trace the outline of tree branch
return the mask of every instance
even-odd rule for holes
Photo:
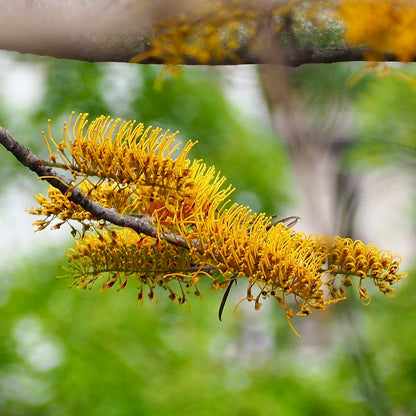
[[[0,16],[0,49],[63,58],[97,62],[128,62],[138,55],[143,56],[139,62],[145,64],[150,63],[165,64],[170,62],[159,56],[146,56],[150,48],[152,36],[158,35],[153,28],[154,22],[180,18],[188,5],[186,0],[177,0],[174,7],[166,0],[155,0],[149,3],[137,0],[121,0],[117,1],[99,0],[84,1],[80,0],[65,1],[57,0],[3,0]],[[364,48],[349,48],[343,44],[342,39],[319,46],[319,36],[314,40],[309,38],[307,44],[288,41],[296,30],[291,19],[281,34],[266,32],[270,30],[267,13],[267,4],[257,0],[259,9],[264,8],[266,17],[264,27],[260,28],[257,42],[263,45],[262,36],[269,38],[269,51],[265,50],[257,51],[252,48],[243,46],[233,52],[232,56],[226,53],[205,59],[203,64],[216,65],[277,63],[291,66],[297,66],[309,63],[326,63],[365,60],[366,54]],[[196,65],[201,63],[194,57],[184,56],[182,63],[186,65]],[[205,4],[203,0],[192,0],[198,4]],[[245,0],[241,0],[240,8],[244,8]],[[382,57],[388,60],[395,60],[395,57]],[[280,4],[280,0],[275,0],[275,6]],[[276,55],[280,56],[280,61],[276,62]],[[223,4],[227,5],[227,0],[223,0]]]
[[[87,198],[80,189],[73,184],[71,180],[55,171],[52,167],[45,165],[43,160],[34,155],[30,150],[14,139],[6,129],[0,127],[0,142],[6,149],[12,153],[21,164],[27,167],[38,175],[41,179],[46,181],[66,195],[69,200],[79,205],[94,216],[98,220],[104,220],[118,226],[130,228],[137,232],[156,238],[160,237],[173,244],[188,248],[187,244],[181,236],[170,234],[159,235],[157,228],[152,225],[148,217],[138,217],[127,215],[121,216],[118,212],[113,209],[106,208],[95,202]]]
[[[366,53],[364,48],[352,48],[342,47],[336,48],[332,47],[327,49],[317,48],[311,46],[303,49],[291,49],[285,50],[286,59],[284,61],[286,65],[295,67],[307,64],[313,64],[332,63],[341,62],[362,61],[366,61]],[[392,56],[385,60],[396,61]]]

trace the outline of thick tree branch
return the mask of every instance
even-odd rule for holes
[[[312,46],[302,49],[288,49],[284,51],[286,58],[284,61],[285,65],[296,67],[301,65],[308,64],[333,63],[339,62],[366,61],[366,54],[364,48],[350,48],[342,47],[336,48],[332,47],[327,49],[317,48]],[[392,56],[391,58],[386,60],[396,61]]]
[[[139,0],[121,0],[117,1],[99,0],[84,1],[80,0],[65,1],[55,0],[4,0],[0,16],[0,49],[63,58],[97,62],[105,61],[128,62],[135,56],[143,56],[139,63],[170,63],[157,56],[146,56],[150,46],[149,36],[154,36],[153,25],[160,20],[166,21],[180,16],[188,1],[177,0],[174,6],[165,0],[155,0],[151,2]],[[365,59],[365,51],[361,48],[347,48],[341,41],[320,46],[317,41],[310,39],[306,45],[291,41],[292,22],[289,20],[288,26],[280,35],[268,33],[267,20],[258,35],[268,37],[268,50],[255,50],[243,46],[236,51],[232,58],[228,55],[212,56],[202,63],[212,65],[277,63],[294,66],[310,63],[328,63],[346,61],[357,61]],[[200,63],[194,58],[185,55],[182,63],[194,65]],[[263,7],[261,0],[258,0],[259,8]],[[204,0],[193,0],[202,4]],[[281,57],[276,63],[276,56]]]
[[[46,181],[54,187],[58,189],[64,194],[66,194],[69,200],[79,205],[94,216],[98,220],[104,220],[118,226],[131,228],[135,231],[155,238],[161,237],[170,242],[179,246],[188,247],[182,237],[171,234],[166,234],[160,236],[156,227],[151,224],[149,218],[145,217],[138,217],[126,215],[122,216],[113,209],[106,208],[95,202],[87,198],[80,189],[73,184],[71,180],[55,171],[53,168],[44,164],[43,160],[34,155],[30,150],[14,139],[6,129],[0,127],[0,142],[6,149],[12,153],[21,164],[27,167],[38,175],[41,179]]]

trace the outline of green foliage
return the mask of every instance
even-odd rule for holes
[[[73,110],[75,105],[78,112],[87,112],[94,116],[105,115],[110,113],[109,106],[104,102],[103,95],[102,81],[104,77],[104,67],[93,63],[78,61],[71,61],[56,59],[49,59],[46,64],[46,72],[47,72],[44,98],[34,113],[33,117],[33,121],[38,124],[44,124],[48,118],[55,118],[63,115]]]
[[[140,308],[130,301],[136,290],[133,286],[119,292],[80,291],[67,289],[68,280],[54,280],[62,272],[49,259],[54,258],[61,262],[57,247],[46,259],[40,256],[9,273],[8,299],[0,308],[3,323],[0,327],[0,413],[11,415],[91,415],[112,414],[181,415],[185,414],[206,415],[250,414],[261,415],[279,414],[292,415],[365,415],[376,414],[366,409],[362,377],[354,364],[352,353],[357,346],[356,340],[347,336],[352,328],[359,323],[365,344],[371,347],[371,355],[383,382],[379,394],[386,394],[395,411],[416,409],[416,401],[414,396],[416,363],[414,354],[415,342],[411,337],[403,343],[403,333],[412,334],[414,312],[416,308],[412,287],[406,287],[391,304],[391,299],[376,297],[372,308],[366,308],[363,315],[355,314],[353,327],[343,319],[333,321],[333,329],[326,333],[327,347],[317,345],[312,356],[305,349],[311,340],[298,340],[287,327],[281,315],[276,316],[276,308],[267,308],[254,315],[241,308],[233,315],[227,305],[223,323],[218,322],[216,315],[220,299],[215,294],[193,302],[193,310],[188,314],[161,298],[157,307],[147,302]],[[397,316],[407,317],[398,325]],[[382,322],[382,331],[374,322]],[[5,289],[3,279],[0,288]]]
[[[406,162],[413,163],[416,153],[415,119],[414,115],[416,107],[416,85],[414,77],[416,67],[413,63],[405,66],[394,65],[391,69],[391,73],[384,77],[378,76],[367,77],[368,86],[366,94],[362,94],[358,101],[356,107],[358,126],[358,141],[352,156],[373,165],[387,165]]]
[[[359,63],[336,63],[332,64],[320,64],[309,66],[302,66],[294,70],[293,84],[300,91],[306,103],[310,108],[314,108],[318,111],[333,109],[334,105],[338,105],[344,103],[354,101],[359,97],[366,94],[367,86],[370,81],[366,78],[362,78],[359,82],[353,83],[351,81],[354,75],[362,68],[363,64]]]

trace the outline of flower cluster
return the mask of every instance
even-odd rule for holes
[[[357,277],[360,298],[365,302],[370,302],[370,297],[363,285],[365,278],[372,279],[382,293],[390,295],[393,291],[391,286],[407,275],[399,272],[400,257],[386,250],[381,251],[373,244],[366,245],[360,241],[354,241],[349,238],[307,235],[286,227],[283,221],[273,224],[270,217],[260,214],[253,214],[250,209],[237,205],[220,211],[211,209],[199,223],[193,232],[181,232],[190,244],[194,241],[199,241],[205,259],[215,260],[221,276],[214,280],[213,288],[223,287],[232,280],[242,277],[248,278],[247,296],[245,300],[254,302],[256,310],[261,307],[261,300],[273,296],[284,309],[288,319],[295,313],[286,300],[289,295],[293,297],[298,310],[297,316],[309,315],[312,309],[324,310],[327,305],[347,298],[344,288],[352,285],[352,275]],[[252,294],[255,286],[257,294]]]
[[[88,123],[88,114],[79,114],[72,123],[73,113],[63,129],[63,141],[57,143],[49,132],[48,136],[43,135],[50,152],[50,160],[58,166],[71,172],[75,183],[86,184],[82,190],[105,207],[110,207],[124,215],[150,215],[158,225],[162,225],[169,228],[178,219],[182,222],[191,221],[195,205],[203,210],[208,208],[212,200],[220,196],[225,200],[232,191],[231,187],[220,190],[226,178],[216,174],[214,167],[208,167],[202,162],[198,160],[191,161],[188,157],[189,152],[195,143],[188,141],[182,149],[176,138],[177,132],[172,134],[159,128],[144,128],[143,124],[132,121],[123,121],[102,116]],[[45,211],[36,213],[47,216],[51,208],[43,203]],[[57,148],[57,155],[53,154],[52,147]],[[99,181],[92,181],[93,176]]]
[[[416,56],[416,34],[414,28],[416,24],[416,3],[412,1],[402,0],[340,0],[337,12],[345,27],[345,40],[352,46],[364,45],[370,48],[369,59],[372,57],[379,58],[388,54],[394,55],[400,60],[406,62],[410,61]]]
[[[111,229],[100,233],[88,234],[82,239],[75,241],[75,248],[68,250],[69,267],[68,272],[75,278],[74,285],[79,288],[91,288],[97,280],[106,278],[102,286],[103,290],[116,286],[119,290],[125,287],[129,278],[135,278],[138,283],[138,304],[143,303],[145,286],[148,290],[147,296],[152,302],[157,302],[157,294],[154,287],[161,287],[169,292],[169,298],[180,305],[188,305],[186,294],[192,289],[195,295],[199,296],[197,285],[201,275],[212,270],[211,266],[201,263],[195,264],[187,249],[170,244],[165,241],[138,234],[129,229]]]
[[[51,187],[48,196],[36,195],[40,206],[28,212],[46,217],[34,224],[42,230],[57,218],[61,222],[82,223],[83,233],[72,232],[76,239],[74,248],[68,251],[69,265],[68,271],[79,288],[90,287],[99,279],[104,279],[103,289],[115,286],[123,288],[131,277],[137,278],[139,286],[139,300],[144,299],[143,290],[147,286],[149,299],[155,299],[155,287],[161,287],[167,290],[171,299],[182,305],[186,303],[186,294],[193,289],[198,293],[196,285],[202,276],[211,279],[213,290],[223,289],[236,279],[246,278],[248,282],[246,301],[253,301],[256,309],[260,308],[263,298],[272,297],[284,308],[288,321],[294,314],[309,315],[312,309],[322,310],[330,303],[345,299],[346,295],[345,287],[352,285],[352,277],[357,276],[359,296],[366,302],[371,298],[362,283],[372,279],[383,294],[391,294],[393,285],[406,276],[398,271],[400,258],[386,250],[380,251],[376,246],[345,238],[308,235],[293,230],[282,221],[274,222],[272,217],[254,213],[247,207],[228,202],[233,188],[225,186],[225,178],[201,161],[192,161],[186,157],[193,143],[189,142],[182,148],[172,135],[131,122],[123,122],[102,116],[88,124],[86,113],[65,124],[63,142],[57,143],[50,134],[45,138],[51,153],[50,160],[54,166],[70,171],[73,177],[73,186],[78,188],[91,200],[124,216],[147,216],[157,231],[151,235],[145,235],[128,228],[117,227],[107,221],[99,220],[69,199],[70,189],[66,195]]]
[[[382,293],[386,294],[390,294],[394,291],[391,285],[395,284],[405,275],[397,273],[401,259],[399,255],[394,255],[388,250],[380,250],[373,244],[366,245],[360,241],[354,241],[349,238],[334,237],[330,243],[327,264],[328,270],[332,275],[344,274],[345,277],[343,283],[344,286],[348,286],[352,283],[349,277],[353,275],[359,277],[359,293],[361,298],[365,301],[369,302],[370,298],[366,290],[362,286],[362,281],[367,277],[371,278]]]
[[[39,205],[26,211],[33,215],[45,216],[45,219],[36,221],[33,225],[37,226],[37,232],[50,225],[55,219],[60,221],[52,227],[59,228],[65,223],[71,220],[79,222],[83,227],[86,230],[95,225],[95,218],[90,212],[86,211],[80,206],[71,201],[57,189],[52,186],[48,186],[48,198],[41,194],[34,195]],[[109,182],[101,183],[99,187],[89,182],[81,182],[79,187],[83,193],[106,208],[113,208],[118,212],[124,212],[133,202],[131,191],[126,187],[120,188],[118,184]],[[97,228],[102,228],[106,221],[100,221]]]

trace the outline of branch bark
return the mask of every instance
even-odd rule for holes
[[[80,0],[3,0],[0,16],[0,49],[63,58],[97,62],[107,61],[128,62],[135,56],[146,53],[149,49],[149,35],[152,31],[152,24],[159,19],[169,20],[171,17],[180,15],[187,2],[183,0],[177,0],[174,7],[167,0],[155,0],[150,2],[139,0],[92,0],[88,2]],[[268,54],[264,50],[257,53],[247,48],[242,48],[236,52],[236,59],[213,57],[203,64],[214,65],[247,64],[275,63],[277,53],[282,59],[281,64],[296,66],[309,63],[328,63],[346,61],[357,61],[365,59],[365,51],[361,48],[348,48],[341,44],[324,47],[313,44],[301,46],[285,41],[283,36],[274,34],[275,38],[268,47],[273,48]],[[163,59],[152,57],[141,60],[140,63],[166,63]],[[199,64],[193,59],[184,57],[184,64]]]

